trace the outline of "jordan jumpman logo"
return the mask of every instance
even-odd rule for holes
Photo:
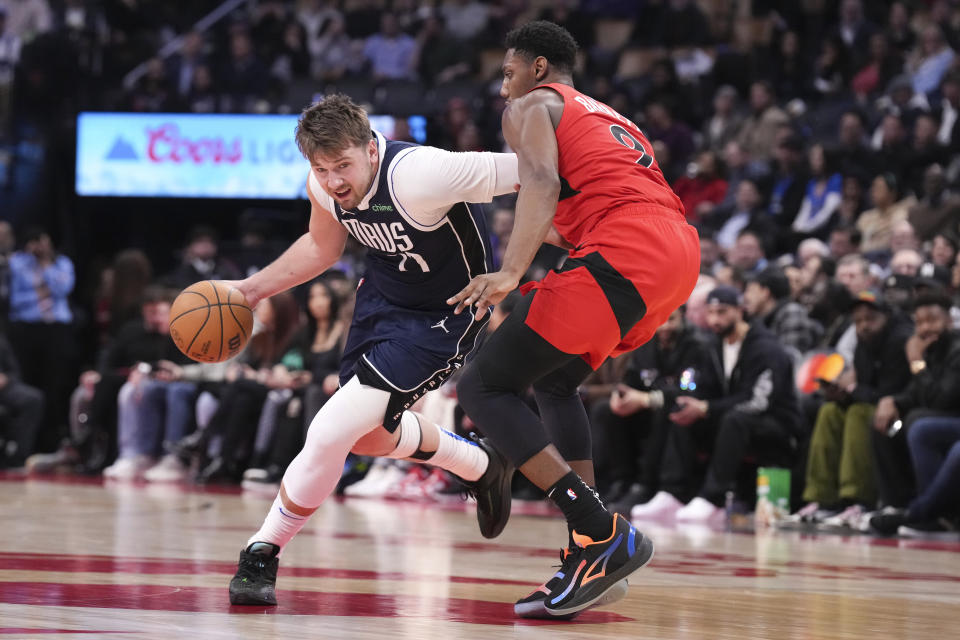
[[[433,328],[439,328],[443,329],[445,333],[449,333],[449,331],[446,327],[445,324],[449,316],[445,316],[442,320],[435,324],[430,327]]]

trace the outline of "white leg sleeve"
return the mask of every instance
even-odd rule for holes
[[[287,468],[282,483],[288,497],[296,505],[306,509],[316,508],[332,493],[340,477],[347,454],[359,439],[382,423],[389,398],[388,392],[363,385],[354,377],[328,400],[314,418],[308,430],[304,447]],[[284,509],[278,495],[260,529],[248,542],[270,542],[283,548],[306,523],[308,518],[289,513]]]
[[[357,441],[382,423],[389,399],[388,392],[361,384],[354,376],[328,400],[314,418],[308,430],[305,445],[289,466],[283,478],[283,483],[289,498],[298,505],[305,508],[318,507],[334,489],[341,474],[346,456]]]

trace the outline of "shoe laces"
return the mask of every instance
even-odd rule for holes
[[[563,570],[566,574],[566,568],[569,566],[574,565],[584,550],[581,548],[576,546],[573,548],[565,548],[560,550],[560,565],[554,565],[554,567]]]
[[[255,554],[247,554],[238,566],[237,575],[242,578],[250,578],[255,579],[260,577],[264,572],[266,568],[266,563],[263,557]]]
[[[259,553],[246,552],[238,565],[237,575],[242,578],[257,579],[270,574],[269,565],[273,558]]]
[[[460,493],[459,494],[462,500],[467,500],[472,498],[476,500],[478,499],[478,492],[476,484],[471,482],[469,483],[454,475],[456,481],[461,485]]]

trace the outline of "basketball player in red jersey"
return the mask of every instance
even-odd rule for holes
[[[518,155],[520,184],[514,229],[499,272],[477,276],[448,303],[481,315],[515,288],[544,240],[572,248],[562,269],[523,287],[524,299],[468,366],[458,386],[460,403],[482,432],[535,484],[546,492],[566,516],[570,538],[560,571],[536,591],[516,603],[516,614],[527,617],[570,617],[587,608],[619,599],[626,594],[625,577],[651,560],[654,544],[621,516],[607,512],[594,490],[589,423],[576,387],[607,358],[639,348],[691,293],[699,271],[699,240],[695,229],[686,223],[682,205],[663,177],[650,145],[636,125],[607,106],[573,89],[572,72],[577,46],[570,33],[553,23],[538,20],[507,34],[501,93],[508,101],[502,120],[503,137]],[[539,418],[519,397],[532,383],[538,403]]]

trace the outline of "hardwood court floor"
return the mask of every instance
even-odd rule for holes
[[[557,518],[516,514],[499,540],[486,541],[477,532],[471,508],[356,499],[327,502],[283,554],[277,608],[230,607],[225,590],[242,543],[259,525],[272,498],[231,492],[144,485],[0,477],[0,638],[92,637],[113,639],[180,638],[503,638],[810,639],[956,638],[960,614],[960,544],[877,540],[867,537],[811,536],[789,533],[751,535],[701,529],[645,528],[658,545],[655,560],[633,578],[628,598],[608,608],[586,612],[574,623],[528,621],[514,618],[511,603],[551,575],[566,531]]]

